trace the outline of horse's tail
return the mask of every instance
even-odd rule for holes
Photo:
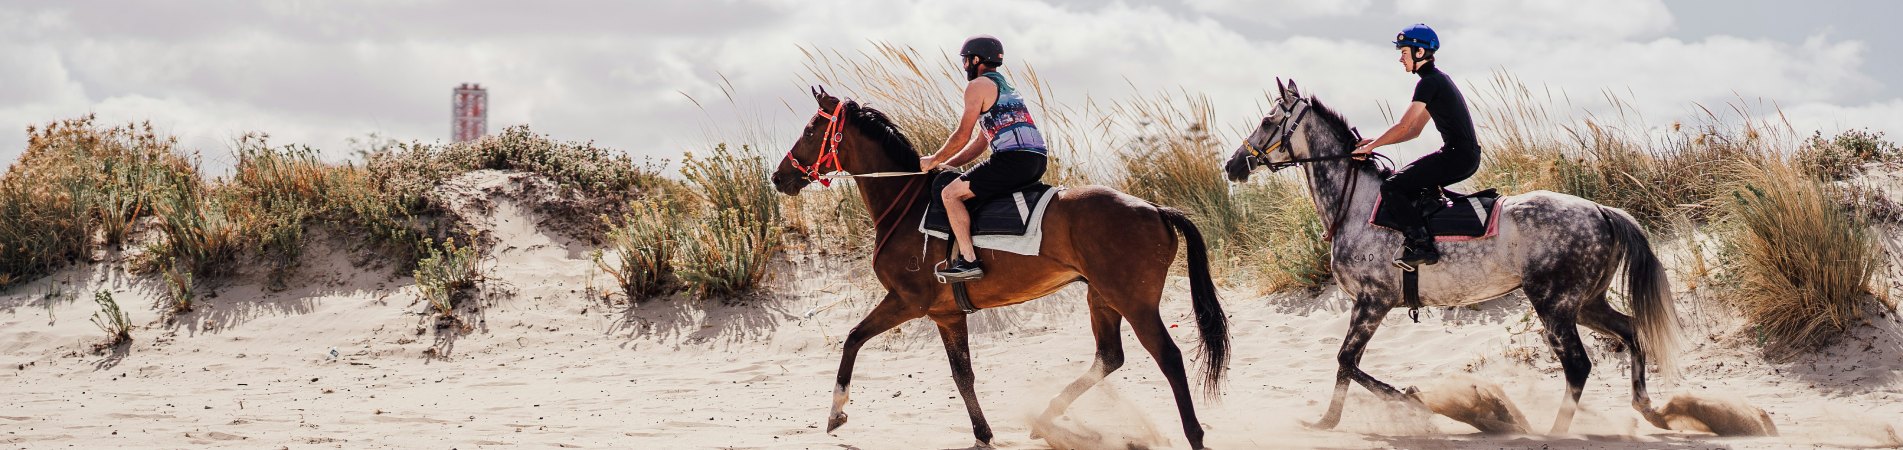
[[[1211,396],[1219,395],[1221,381],[1229,354],[1229,340],[1227,319],[1218,300],[1216,288],[1210,273],[1206,244],[1198,228],[1182,211],[1167,207],[1157,207],[1166,223],[1182,233],[1186,242],[1188,257],[1188,268],[1193,309],[1202,341],[1201,350],[1204,362],[1203,372],[1205,394]]]
[[[1657,366],[1664,377],[1673,378],[1678,374],[1676,359],[1679,349],[1680,332],[1669,283],[1664,269],[1652,250],[1645,232],[1633,217],[1621,210],[1601,206],[1601,212],[1609,226],[1613,237],[1625,250],[1625,274],[1630,305],[1636,324],[1638,344]]]

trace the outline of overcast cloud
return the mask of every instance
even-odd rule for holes
[[[706,144],[710,128],[736,117],[754,117],[769,128],[792,129],[807,116],[799,46],[859,51],[883,40],[937,55],[975,32],[1004,39],[1012,64],[1033,64],[1062,100],[1184,89],[1209,94],[1221,119],[1247,123],[1276,76],[1296,78],[1367,130],[1383,127],[1380,104],[1405,102],[1414,77],[1400,71],[1388,39],[1409,22],[1427,22],[1443,32],[1442,67],[1467,85],[1488,85],[1499,68],[1572,99],[1580,107],[1596,106],[1605,91],[1619,92],[1653,125],[1696,115],[1695,102],[1716,106],[1739,98],[1780,107],[1801,131],[1868,127],[1896,136],[1903,131],[1903,64],[1878,52],[1893,31],[1879,23],[1903,12],[1896,2],[1655,1],[1424,1],[1168,0],[1103,3],[1077,0],[888,1],[884,0],[719,0],[648,2],[558,2],[395,0],[140,2],[7,2],[0,9],[0,125],[0,161],[13,161],[23,148],[25,126],[94,112],[107,122],[150,120],[216,162],[229,158],[226,143],[244,131],[267,131],[277,143],[305,143],[342,159],[347,139],[374,133],[403,140],[441,141],[449,135],[449,89],[462,82],[479,82],[490,89],[490,131],[523,122],[561,139],[589,140],[640,156],[671,157]],[[734,85],[736,106],[713,101],[705,112],[686,98],[721,99],[721,75]]]

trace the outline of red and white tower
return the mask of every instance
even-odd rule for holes
[[[486,134],[487,92],[479,84],[469,83],[464,83],[454,89],[452,99],[452,142],[463,142],[475,140]]]

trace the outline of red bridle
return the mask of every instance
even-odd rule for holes
[[[839,159],[838,147],[843,138],[843,121],[839,119],[846,102],[840,99],[831,112],[822,109],[817,112],[816,116],[826,118],[828,122],[821,138],[819,154],[815,162],[809,166],[804,165],[789,151],[787,159],[795,168],[808,175],[810,180],[819,182],[823,186],[830,187],[830,179],[823,176],[829,173],[843,171],[842,163]],[[830,163],[832,167],[832,171],[823,171],[824,166]]]
[[[830,179],[826,176],[831,172],[844,172],[839,155],[839,146],[843,138],[845,122],[841,118],[846,101],[841,99],[830,112],[820,109],[815,115],[828,119],[828,123],[821,137],[820,152],[815,162],[809,166],[800,163],[790,150],[786,158],[794,168],[808,175],[811,180],[819,182],[823,186],[830,187]],[[893,203],[889,205],[874,218],[874,230],[884,230],[888,226],[895,227],[875,243],[874,256],[878,255],[890,238],[898,234],[897,222],[887,225],[887,218],[902,205],[906,207],[899,210],[899,218],[908,213],[916,203],[912,196],[917,188],[922,187],[925,177],[913,176],[907,183]],[[824,171],[824,166],[831,163],[832,171]],[[904,175],[922,175],[922,173]]]

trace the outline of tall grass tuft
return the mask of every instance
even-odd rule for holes
[[[137,220],[152,214],[153,204],[166,179],[197,176],[189,163],[174,151],[175,140],[158,135],[149,124],[131,124],[113,127],[98,125],[92,115],[28,128],[28,147],[0,180],[0,288],[44,275],[90,253],[101,245],[115,249],[124,242]]]
[[[680,227],[683,221],[679,199],[661,197],[639,200],[618,221],[603,216],[609,227],[606,249],[596,251],[593,256],[595,264],[616,279],[623,292],[634,302],[662,293],[674,271],[673,261],[684,233]]]
[[[132,337],[130,333],[132,327],[128,315],[119,306],[110,293],[102,290],[97,292],[94,299],[100,308],[91,318],[92,322],[108,335],[108,340],[99,347],[115,347],[131,341]]]
[[[1724,113],[1706,108],[1700,124],[1675,123],[1667,130],[1650,130],[1623,97],[1610,93],[1603,95],[1610,113],[1560,117],[1573,109],[1569,99],[1533,89],[1506,73],[1497,73],[1489,89],[1478,90],[1475,109],[1481,116],[1484,163],[1472,182],[1479,187],[1497,187],[1509,195],[1543,189],[1570,194],[1627,210],[1651,228],[1668,226],[1676,214],[1688,214],[1697,224],[1712,219],[1728,192],[1739,182],[1742,164],[1775,156],[1789,131],[1789,126],[1758,120],[1746,104],[1735,103]]]
[[[1872,283],[1885,259],[1877,237],[1863,215],[1852,212],[1826,184],[1779,160],[1764,160],[1746,166],[1742,187],[1734,191],[1727,209],[1729,219],[1737,229],[1726,237],[1735,284],[1727,299],[1743,313],[1757,339],[1773,357],[1784,358],[1825,346],[1865,319],[1865,315],[1884,305],[1872,295]]]
[[[1318,213],[1314,203],[1300,184],[1287,178],[1272,176],[1259,181],[1238,186],[1235,197],[1242,219],[1248,223],[1240,227],[1233,248],[1229,252],[1239,273],[1230,275],[1230,284],[1249,281],[1262,292],[1276,292],[1289,289],[1315,289],[1327,284],[1332,273],[1330,244],[1323,239],[1327,225]]]
[[[303,252],[307,222],[333,212],[336,167],[318,161],[316,150],[301,146],[270,147],[262,134],[251,134],[240,138],[238,145],[238,162],[231,180],[224,188],[226,195],[232,199],[234,215],[245,241],[255,246],[255,252],[267,269],[267,281],[272,289],[282,289]]]

